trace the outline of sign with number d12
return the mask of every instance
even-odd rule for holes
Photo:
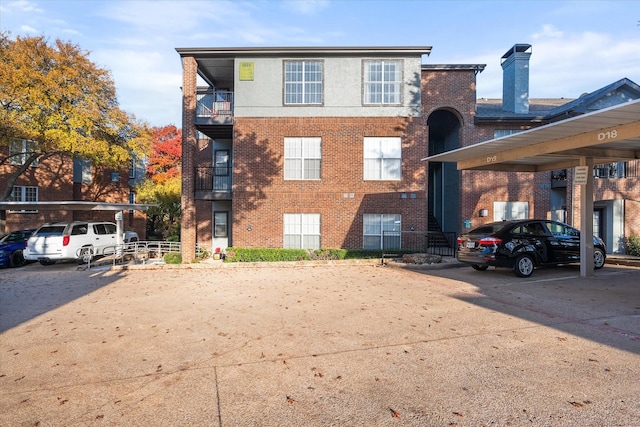
[[[472,221],[469,219],[465,219],[463,223],[465,229],[470,229],[472,226]]]

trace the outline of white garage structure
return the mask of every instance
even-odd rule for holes
[[[575,168],[573,183],[580,185],[580,209],[581,251],[580,276],[585,277],[593,274],[593,194],[594,178],[591,169],[598,164],[640,159],[640,99],[507,136],[475,144],[428,157],[421,160],[432,162],[456,162],[458,170],[479,170],[525,172],[536,172]]]

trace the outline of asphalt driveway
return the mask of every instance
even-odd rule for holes
[[[471,269],[415,270],[369,265],[315,265],[280,264],[267,266],[223,267],[219,264],[178,268],[77,271],[71,267],[31,265],[17,270],[0,270],[0,426],[151,426],[483,426],[626,426],[640,423],[640,268],[607,267],[590,278],[580,278],[577,266],[538,271],[530,279],[518,279],[508,270],[475,271]]]

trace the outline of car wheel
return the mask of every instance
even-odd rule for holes
[[[594,267],[595,269],[599,269],[603,267],[605,263],[606,257],[604,253],[601,249],[595,247],[594,252]]]
[[[488,266],[486,265],[482,265],[472,264],[472,268],[475,270],[480,271],[484,271],[488,269]]]
[[[517,258],[513,268],[514,273],[519,277],[528,277],[532,275],[535,266],[534,261],[531,255],[526,254],[522,254]]]
[[[88,263],[92,260],[92,248],[88,247],[83,247],[79,252],[79,257],[76,261],[78,265],[80,265]]]
[[[9,261],[9,266],[12,267],[20,267],[25,265],[26,261],[23,255],[23,251],[21,250],[17,250],[10,254]]]
[[[44,266],[47,266],[55,264],[56,261],[46,260],[40,260],[39,263]]]

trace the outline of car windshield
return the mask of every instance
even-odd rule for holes
[[[18,232],[12,232],[0,238],[0,243],[5,243],[16,242],[24,240],[23,235],[22,233]]]
[[[54,225],[50,226],[43,226],[33,235],[42,236],[60,236],[62,235],[65,228],[65,225]]]

